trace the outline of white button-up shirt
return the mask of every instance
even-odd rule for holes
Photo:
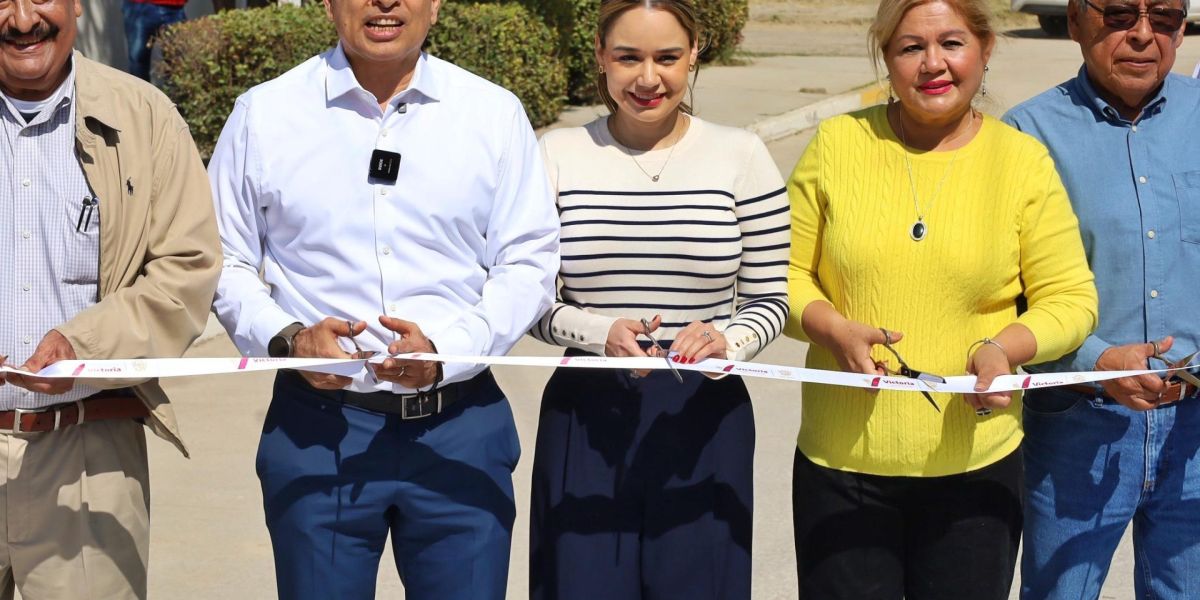
[[[28,123],[19,112],[27,108],[5,96],[0,98],[0,133],[5,139],[0,155],[0,264],[5,265],[6,277],[0,278],[0,354],[8,353],[7,364],[20,365],[30,357],[46,333],[98,302],[99,236],[100,208],[91,206],[94,199],[76,154],[75,72],[73,68],[65,80]],[[70,391],[59,395],[37,394],[13,385],[0,386],[0,410],[31,409],[72,402],[96,393],[98,389],[78,380]]]
[[[438,58],[421,55],[410,85],[381,111],[375,97],[360,86],[339,46],[240,96],[218,142],[209,166],[224,252],[224,266],[213,309],[242,352],[265,357],[268,340],[293,321],[311,326],[327,316],[369,324],[359,343],[365,350],[384,350],[397,336],[378,323],[381,314],[416,322],[442,353],[478,355],[505,354],[550,305],[558,264],[558,220],[536,139],[518,99],[509,92]],[[401,154],[398,178],[394,183],[368,177],[369,162],[375,148]],[[445,381],[461,381],[483,370],[481,366],[446,364]],[[359,375],[348,390],[411,392],[391,383],[374,384]]]

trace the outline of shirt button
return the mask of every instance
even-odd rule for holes
[[[387,190],[384,188],[380,188],[379,193],[380,196],[386,196],[387,194]]]
[[[1147,178],[1144,176],[1138,176],[1140,177],[1138,179],[1139,183],[1143,184],[1147,183]]]
[[[398,312],[398,308],[396,304],[390,304],[388,307],[388,311],[392,313],[394,313]]]
[[[388,137],[388,133],[387,130],[382,130],[380,134],[381,137],[384,138]]]
[[[1131,129],[1133,133],[1137,133],[1138,131],[1138,127],[1135,125],[1134,124],[1131,128]]]
[[[1157,290],[1151,290],[1149,294],[1151,298],[1157,298],[1159,294]]]
[[[21,183],[23,187],[30,187],[32,181],[28,178],[24,178]]]
[[[32,336],[26,335],[22,340],[23,343],[28,345],[32,343]]]
[[[1155,239],[1157,233],[1153,230],[1149,230],[1147,233],[1147,237],[1150,239]]]
[[[386,246],[381,249],[382,254],[387,255],[391,255],[391,248]]]
[[[21,235],[23,239],[30,239],[31,237],[31,232],[27,230],[23,231],[22,231]]]
[[[22,290],[27,292],[31,290],[31,288],[30,284],[26,284],[28,283],[22,285]]]

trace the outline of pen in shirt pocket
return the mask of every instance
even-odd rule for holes
[[[99,201],[98,197],[85,196],[82,200],[76,230],[78,232],[83,232],[89,229],[93,211],[98,208]]]

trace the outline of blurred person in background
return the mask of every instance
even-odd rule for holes
[[[128,56],[128,72],[146,81],[150,80],[151,60],[154,40],[163,28],[186,19],[185,6],[187,0],[122,0],[122,9]]]

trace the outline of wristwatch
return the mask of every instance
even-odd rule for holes
[[[301,323],[297,322],[287,326],[269,340],[267,348],[269,357],[279,358],[292,357],[294,350],[294,339],[298,333],[305,328]]]

